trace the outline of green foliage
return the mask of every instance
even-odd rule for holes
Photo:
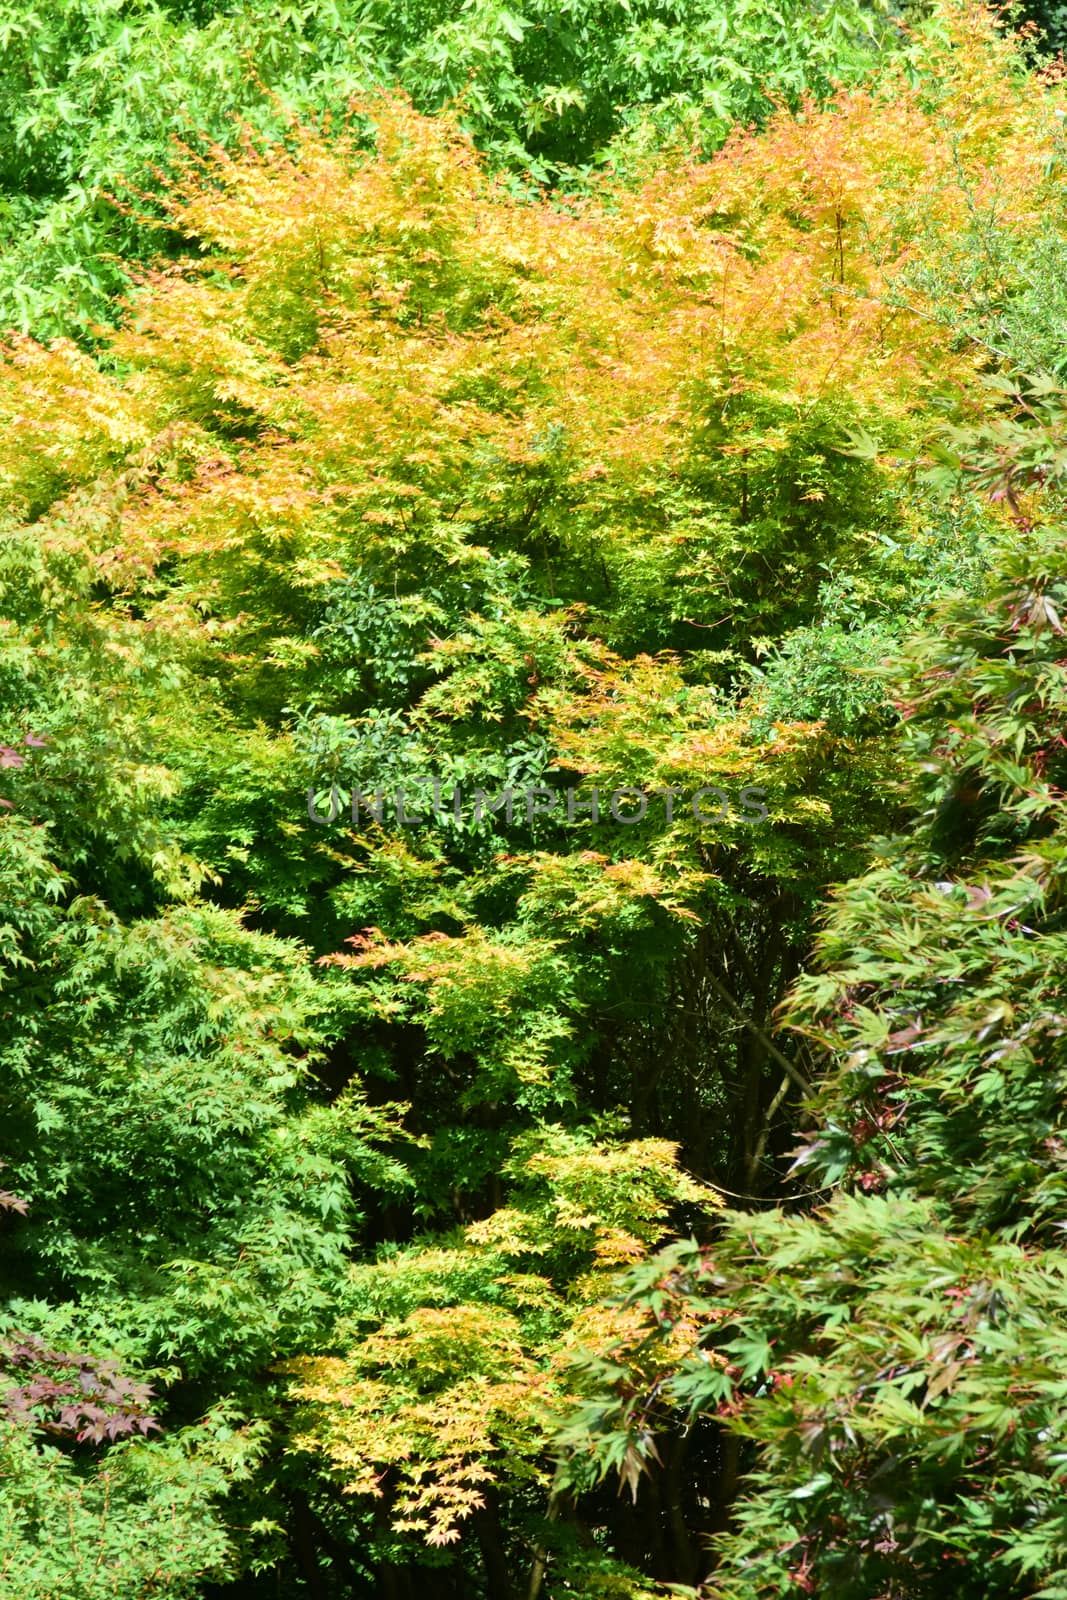
[[[746,1476],[735,1529],[720,1541],[715,1591],[725,1597],[829,1592],[851,1600],[874,1593],[931,1592],[948,1582],[961,1597],[1062,1595],[1064,1554],[1060,1480],[1064,1469],[1061,1393],[1067,1292],[1059,1250],[1032,1252],[984,1233],[949,1233],[931,1204],[909,1197],[838,1196],[810,1218],[768,1215],[735,1219],[711,1252],[679,1244],[634,1273],[625,1289],[643,1319],[624,1354],[616,1347],[586,1364],[586,1380],[610,1384],[620,1399],[588,1402],[563,1439],[582,1449],[595,1440],[603,1471],[617,1465],[636,1476],[670,1405],[705,1429],[724,1427],[759,1449]],[[678,1326],[699,1334],[687,1349],[670,1348]]]
[[[235,1570],[233,1542],[218,1501],[251,1473],[263,1454],[263,1428],[221,1408],[198,1425],[180,1430],[167,1443],[138,1441],[114,1445],[101,1462],[77,1461],[51,1446],[34,1445],[20,1426],[3,1423],[0,1432],[0,1579],[5,1597],[15,1600],[131,1600],[155,1593],[192,1600],[207,1582],[225,1581]]]
[[[110,625],[93,608],[83,551],[8,533],[3,546],[0,716],[5,733],[5,814],[0,825],[0,1095],[6,1180],[0,1326],[15,1339],[37,1334],[58,1351],[82,1351],[82,1399],[94,1400],[96,1357],[115,1351],[125,1370],[160,1378],[178,1399],[161,1405],[163,1438],[93,1447],[31,1442],[24,1418],[5,1416],[0,1524],[4,1593],[13,1596],[197,1594],[205,1581],[229,1576],[244,1559],[216,1503],[251,1474],[266,1448],[269,1424],[219,1408],[222,1395],[243,1389],[263,1411],[262,1367],[312,1339],[342,1273],[360,1196],[405,1185],[404,1169],[374,1148],[397,1137],[391,1110],[366,1106],[356,1087],[327,1106],[308,1070],[343,1025],[345,998],[312,976],[301,948],[247,929],[238,913],[195,901],[204,873],[177,844],[160,811],[179,781],[160,759],[157,717],[184,694],[181,666],[137,630]],[[184,1426],[194,1394],[208,1420]],[[56,1381],[45,1362],[37,1384]]]
[[[3,17],[7,281],[21,326],[75,331],[83,343],[13,338],[0,361],[0,1418],[0,1584],[19,1599],[269,1592],[283,1600],[637,1597],[699,1591],[713,1538],[721,1596],[1062,1593],[1063,1128],[1063,648],[1062,89],[979,6],[944,0],[906,34],[882,9],[834,0],[789,17],[737,0],[530,9],[105,3]],[[135,276],[119,329],[89,328]]]

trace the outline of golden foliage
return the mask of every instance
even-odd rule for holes
[[[1024,232],[1038,219],[1055,185],[1056,110],[1064,108],[1063,86],[1024,90],[1005,66],[1006,47],[972,6],[949,5],[942,92],[895,82],[777,119],[759,137],[740,131],[712,161],[668,165],[637,188],[560,208],[517,201],[486,175],[469,142],[447,118],[421,118],[398,96],[361,103],[352,135],[338,142],[301,128],[289,149],[255,143],[193,161],[171,200],[169,224],[207,246],[206,258],[148,276],[129,327],[115,338],[113,377],[60,343],[49,352],[22,341],[0,370],[0,414],[7,432],[0,488],[14,507],[89,486],[77,502],[107,570],[180,552],[206,590],[236,593],[255,575],[311,585],[369,545],[401,551],[426,538],[441,561],[460,561],[493,509],[491,492],[465,522],[466,475],[485,452],[517,472],[535,460],[534,440],[551,426],[566,431],[572,522],[595,522],[610,540],[621,502],[706,445],[709,421],[728,430],[710,444],[726,458],[779,451],[780,432],[730,419],[742,394],[767,393],[806,407],[839,392],[887,416],[916,416],[930,391],[973,369],[974,356],[931,318],[921,296],[896,293],[905,271],[935,242],[943,252],[975,208],[996,207],[1000,226]],[[130,470],[149,441],[157,458],[132,493],[107,476],[109,467]],[[35,479],[27,481],[25,428],[44,435]]]

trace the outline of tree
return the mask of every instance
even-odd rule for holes
[[[909,67],[740,131],[708,159],[684,146],[554,198],[517,192],[454,115],[429,116],[401,94],[362,95],[342,129],[289,119],[177,157],[166,195],[130,200],[129,227],[161,221],[186,253],[156,266],[95,351],[16,338],[0,363],[1,645],[5,1153],[6,1333],[44,1347],[40,1424],[69,1360],[156,1388],[149,1439],[15,1439],[20,1474],[63,1475],[76,1546],[43,1570],[23,1512],[6,1510],[24,1570],[69,1591],[100,1506],[122,1496],[120,1593],[154,1582],[159,1540],[137,1541],[137,1502],[206,1530],[203,1570],[183,1545],[159,1586],[268,1581],[291,1600],[373,1591],[648,1594],[651,1582],[699,1582],[703,1536],[723,1532],[751,1428],[795,1499],[747,1498],[737,1584],[900,1569],[907,1556],[854,1543],[875,1566],[846,1572],[836,1525],[871,1505],[814,1479],[762,1380],[773,1334],[787,1363],[810,1360],[807,1288],[841,1360],[813,1379],[816,1409],[851,1399],[862,1423],[879,1348],[832,1332],[861,1302],[865,1251],[878,1315],[902,1317],[930,1251],[955,1265],[965,1302],[984,1237],[954,1229],[938,1142],[981,1153],[972,1107],[922,1091],[897,1222],[878,1189],[895,1135],[876,1091],[829,1073],[822,1094],[856,1114],[811,1128],[809,1170],[788,1176],[789,1149],[834,1039],[877,1025],[822,973],[803,1032],[783,1028],[778,1004],[805,967],[826,885],[863,870],[870,834],[909,822],[902,718],[939,773],[961,738],[983,773],[987,709],[962,722],[972,676],[989,696],[1046,693],[999,658],[980,600],[1004,517],[1057,472],[1055,376],[1019,388],[997,351],[1056,348],[1062,87],[1033,75],[985,11],[941,9]],[[940,819],[882,855],[873,901],[842,899],[845,938],[878,937],[863,983],[911,937],[916,882],[950,883],[981,842],[1008,851],[1049,823],[1036,787],[1002,839],[945,779]],[[551,1400],[582,1337],[608,1361],[604,1459],[646,1482],[634,1513],[599,1486],[589,1442],[570,1482],[554,1479],[536,1399]],[[966,900],[936,888],[917,902],[931,935],[897,985],[918,1006],[924,973],[948,979],[966,938],[977,1006],[1008,966],[1023,981],[1029,933],[1005,953]],[[974,1228],[1001,1229],[1035,1119],[1055,1111],[1028,1079],[1029,1108],[971,1202]],[[883,664],[946,588],[966,590],[947,645],[919,644],[910,697]],[[1059,596],[1022,567],[996,602],[1055,636]],[[952,1297],[917,1309],[901,1343],[974,1332]],[[769,1208],[846,1174],[856,1192],[817,1222]],[[986,1016],[948,1003],[942,1022],[964,1085]],[[996,1517],[1036,1530],[1050,1571],[1058,1537],[1012,1479]],[[1044,1307],[1023,1242],[995,1235],[1018,1305]],[[579,1309],[610,1264],[636,1263],[632,1306]],[[1000,1459],[985,1435],[966,1435],[967,1483]],[[1010,782],[1018,726],[1003,726],[988,768]],[[1055,768],[1053,732],[1034,711],[1033,752]],[[724,1221],[708,1183],[756,1210]],[[1032,1342],[1038,1445],[1048,1396]],[[917,1489],[936,1477],[917,1423]],[[998,1394],[1004,1367],[989,1344],[982,1379]],[[1035,1028],[1055,1000],[1033,973]],[[648,1262],[647,1251],[693,1230],[697,1241]],[[935,1531],[959,1530],[954,1487]],[[697,1278],[710,1247],[722,1284]]]
[[[992,485],[1012,510],[1000,555],[981,591],[945,601],[906,650],[899,689],[912,765],[913,820],[906,834],[881,842],[872,870],[840,888],[819,944],[819,969],[800,978],[788,1002],[791,1020],[828,1058],[796,1165],[819,1200],[811,1214],[735,1215],[711,1248],[681,1243],[633,1271],[621,1301],[640,1328],[585,1363],[592,1394],[566,1434],[579,1474],[623,1462],[635,1481],[670,1410],[716,1422],[748,1445],[734,1528],[718,1540],[713,1592],[723,1596],[809,1594],[910,1596],[950,1583],[966,1597],[1064,1593],[1061,1377],[1067,1310],[1059,1236],[1064,1183],[1062,966],[1063,626],[1063,397],[1049,378],[999,383],[1009,403],[990,427],[955,435],[955,461],[971,479]],[[688,1329],[683,1351],[670,1347],[676,1324]]]

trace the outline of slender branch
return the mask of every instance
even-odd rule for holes
[[[539,1542],[535,1548],[526,1600],[539,1600],[547,1570],[548,1554],[545,1545]],[[549,1499],[547,1510],[547,1521],[554,1522],[559,1516],[562,1492],[554,1488]]]
[[[810,1083],[791,1061],[780,1052],[762,1028],[748,1017],[736,1000],[714,974],[708,971],[703,975],[737,1021],[750,1030],[761,1043],[769,1057],[787,1074],[807,1097],[812,1091]]]
[[[792,1079],[784,1073],[780,1086],[763,1116],[760,1133],[749,1161],[746,1176],[746,1183],[750,1188],[755,1181],[757,1170],[764,1156],[773,1120],[791,1086]]]

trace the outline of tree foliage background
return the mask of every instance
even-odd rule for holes
[[[0,1594],[5,1600],[379,1596],[551,1600],[573,1595],[1055,1596],[1064,1593],[1061,989],[1065,142],[1063,75],[1002,17],[961,0],[905,9],[831,0],[788,17],[742,0],[571,8],[71,4],[4,12],[0,420]],[[717,819],[689,804],[701,789],[725,800]]]

